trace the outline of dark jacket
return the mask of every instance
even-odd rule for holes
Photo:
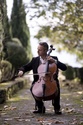
[[[28,63],[20,68],[19,70],[22,70],[24,73],[28,71],[33,70],[33,74],[36,74],[37,72],[38,67],[40,62],[40,57],[39,56],[37,57],[32,58],[31,62]],[[52,57],[57,60],[57,65],[58,69],[62,69],[60,70],[65,71],[67,68],[65,64],[59,61],[58,62],[58,58],[53,56]],[[39,75],[33,75],[34,79],[33,83],[37,81],[39,77],[37,76]],[[57,77],[58,77],[58,76],[57,75]]]

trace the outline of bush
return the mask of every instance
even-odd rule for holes
[[[67,66],[67,69],[64,73],[63,71],[63,75],[65,75],[66,79],[71,80],[76,79],[81,83],[83,83],[83,67],[80,68],[76,67]]]
[[[20,46],[22,46],[22,44],[18,38],[12,38],[11,42],[12,42]]]
[[[2,60],[0,63],[1,74],[0,77],[0,82],[2,82],[6,81],[11,80],[12,76],[13,76],[13,72],[12,65],[11,63],[5,60]]]
[[[65,75],[66,79],[70,80],[74,79],[74,76],[73,71],[74,71],[72,67],[70,66],[68,66],[67,69],[63,74]]]
[[[29,61],[27,57],[26,51],[25,50],[22,46],[13,42],[8,42],[7,45],[7,52],[8,56],[7,60],[12,63],[12,64],[15,68],[16,70],[18,68]]]
[[[83,85],[83,67],[81,68],[79,68],[79,75],[80,83],[82,83]]]

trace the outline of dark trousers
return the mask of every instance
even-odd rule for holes
[[[60,110],[60,89],[59,80],[57,80],[58,93],[56,97],[54,97],[56,98],[52,100],[52,105],[54,106],[54,110],[57,110],[55,109]]]
[[[56,97],[54,97],[56,98],[52,100],[52,105],[54,106],[54,110],[57,110],[55,109],[60,110],[60,87],[58,79],[57,81],[58,93]],[[35,100],[35,104],[37,108],[38,106],[38,109],[43,109],[41,108],[45,105],[44,104],[42,100],[40,101],[36,99],[35,98],[33,94],[32,94],[33,96]],[[32,92],[32,90],[31,88],[31,94]]]

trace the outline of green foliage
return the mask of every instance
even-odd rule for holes
[[[74,75],[73,72],[74,74],[73,69],[71,66],[68,66],[66,71],[63,73],[66,77],[66,79],[70,80],[74,79]]]
[[[15,68],[16,70],[23,65],[29,61],[29,59],[27,59],[27,55],[25,49],[21,46],[13,42],[8,42],[6,46],[7,46],[7,52],[8,56],[7,60],[12,63],[12,64]]]
[[[11,18],[11,22],[12,32],[12,36],[19,39],[21,42],[24,48],[26,49],[29,60],[32,56],[31,52],[30,39],[30,35],[29,28],[26,22],[26,15],[23,3],[22,4],[22,0],[21,1],[15,0],[14,1],[12,11]]]
[[[43,37],[41,36],[46,37],[51,37],[50,34],[51,36],[51,31],[50,26],[45,27],[44,25],[42,28],[43,29],[40,29],[38,33],[35,37],[39,39]]]
[[[64,50],[64,48],[67,52],[72,53],[77,55],[77,61],[79,61],[82,65],[83,63],[83,8],[83,1],[81,0],[75,0],[71,1],[67,0],[60,1],[62,0],[54,0],[50,1],[50,0],[47,1],[43,0],[43,5],[38,1],[40,0],[36,0],[34,4],[36,9],[36,3],[40,3],[37,5],[38,11],[39,9],[41,4],[41,10],[43,10],[47,12],[41,16],[45,17],[45,21],[47,18],[47,24],[45,26],[41,24],[40,30],[36,36],[39,40],[42,38],[46,37],[49,38],[50,42],[51,42],[56,45],[57,45],[59,51]],[[39,10],[40,14],[41,14],[42,11],[40,12]],[[48,31],[48,27],[50,28]],[[48,20],[52,19],[51,20],[51,21]],[[50,12],[50,17],[49,15]],[[49,36],[48,34],[49,32]],[[39,5],[39,8],[38,7]]]
[[[3,32],[3,28],[2,21],[0,21],[0,62],[2,60],[3,56],[2,57],[3,50],[3,46],[2,42],[4,37],[3,34],[4,30]],[[2,8],[0,8],[0,14],[2,20],[2,13],[1,12]]]
[[[10,26],[9,21],[7,15],[7,11],[6,0],[3,0],[1,6],[2,4],[2,14],[3,16],[2,21],[4,32],[4,41],[6,41],[11,38],[10,30]]]
[[[5,45],[8,40],[11,39],[10,26],[9,21],[7,15],[7,11],[6,0],[1,0],[3,1],[0,1],[1,2],[0,5],[0,39],[1,37],[0,41],[1,39],[0,44],[2,44],[2,48],[1,46],[0,51],[2,51],[0,54],[0,58],[4,59],[6,54],[6,49]]]
[[[74,80],[74,82],[82,83],[83,85],[83,67],[81,68],[69,66],[67,66],[67,69],[64,73],[63,71],[63,75],[65,75],[66,79],[69,80]]]
[[[16,7],[16,2],[18,5],[18,0],[13,1],[15,2],[15,6],[13,6],[17,8],[14,8],[15,13],[13,14],[16,14],[12,16],[14,16],[14,19],[11,24],[12,24],[13,28],[10,26],[9,22],[7,15],[7,11],[6,0],[4,0],[0,2],[0,18],[1,16],[0,21],[1,19],[0,26],[0,31],[2,31],[1,35],[0,38],[1,36],[0,47],[0,63],[1,61],[0,65],[1,67],[0,71],[1,81],[4,81],[9,79],[9,80],[11,79],[11,75],[13,76],[15,72],[15,70],[16,70],[21,66],[29,61],[32,55],[31,54],[30,41],[30,37],[29,28],[27,27],[26,20],[26,14],[24,10],[24,7],[22,5],[22,0],[19,1],[19,5],[17,6]],[[14,36],[16,36],[15,38],[11,38],[11,33],[15,33]],[[3,58],[5,59],[5,62],[1,62]],[[11,68],[10,69],[10,64],[13,67]],[[10,27],[11,27],[11,32],[10,34]],[[29,49],[26,48],[30,47],[29,48]],[[22,44],[21,42],[22,40]],[[3,41],[3,45],[2,43]]]
[[[81,83],[83,84],[83,68],[79,68],[79,78]]]
[[[7,39],[10,38],[9,28],[9,24],[7,16],[7,12],[6,8],[7,10],[6,4],[6,0],[2,0],[4,1],[0,1],[0,82],[6,81],[11,79],[13,72],[12,73],[13,69],[12,71],[12,66],[10,62],[4,60],[5,53],[4,52],[4,46]]]
[[[12,42],[20,46],[22,46],[22,45],[19,39],[17,38],[12,38],[10,42]]]
[[[0,76],[0,82],[2,82],[6,81],[11,80],[12,76],[13,76],[13,72],[11,63],[9,61],[3,60],[0,62],[1,75]]]

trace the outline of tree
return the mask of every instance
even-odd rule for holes
[[[26,15],[24,7],[22,0],[18,1],[20,0],[14,0],[13,5],[11,17],[11,21],[12,33],[12,37],[18,38],[21,42],[24,48],[26,49],[29,60],[32,56],[30,42],[30,36],[29,27],[27,26],[26,19]]]
[[[35,11],[34,15],[31,15],[31,19],[32,19],[36,16],[38,18],[42,16],[46,21],[47,19],[47,24],[46,24],[42,26],[42,24],[40,25],[40,29],[37,35],[35,36],[39,39],[40,39],[44,37],[50,38],[49,39],[52,43],[57,45],[59,51],[64,50],[64,49],[69,52],[77,55],[77,60],[81,63],[83,64],[83,31],[83,1],[81,0],[71,0],[73,1],[66,0],[60,1],[62,0],[44,0],[41,2],[38,0],[32,0],[30,1],[34,4],[31,4],[32,9],[36,10]]]
[[[6,40],[10,37],[8,26],[9,26],[8,23],[8,19],[6,13],[7,15],[6,8],[6,1],[5,0],[1,0],[0,3],[0,82],[5,81],[3,80],[8,80],[8,77],[10,80],[11,76],[11,72],[10,74],[12,67],[10,66],[11,64],[9,62],[4,60],[5,56],[3,55],[5,55],[4,52]]]
[[[1,0],[0,3],[0,63],[3,58],[3,42],[2,44],[4,37],[3,32],[4,34],[3,23],[3,6],[4,4]],[[1,74],[1,70],[0,68],[0,72]]]
[[[7,13],[7,9],[6,0],[2,0],[4,1],[1,0],[1,5],[3,7],[2,10],[2,15],[3,21],[2,21],[4,32],[4,40],[7,41],[9,39],[11,39],[10,28],[9,19],[8,21]]]
[[[6,44],[8,51],[7,50],[8,56],[7,60],[13,65],[13,66],[16,72],[17,72],[18,68],[27,63],[28,62],[30,61],[27,59],[27,55],[23,46],[21,45],[19,40],[14,38],[13,38],[11,42],[7,42],[7,46]]]
[[[62,47],[61,45],[59,49],[63,49],[65,48],[68,52],[73,53],[74,53],[78,56],[78,60],[83,63],[83,34],[82,36],[83,32],[83,22],[82,24],[83,16],[82,4],[83,2],[80,0],[78,1],[80,2],[76,1],[72,2],[68,2],[68,1],[62,4],[61,11],[58,15],[59,17],[60,23],[59,21],[58,25],[53,28],[52,33],[52,37],[50,37],[52,41],[53,40],[54,42],[53,38],[55,38],[55,40],[58,42],[56,43],[61,43]],[[57,36],[59,36],[57,40],[56,40]]]
[[[12,38],[10,30],[11,25],[10,25],[7,15],[7,11],[6,0],[1,0],[0,3],[0,82],[9,80],[14,76],[16,71],[17,71],[18,68],[30,60],[29,56],[28,59],[27,57],[26,50],[25,50],[20,41],[21,40],[19,40],[16,38]],[[28,54],[29,55],[30,57],[30,54]],[[30,47],[29,48],[30,50]]]
[[[9,21],[7,15],[7,11],[6,0],[1,1],[3,0],[0,1],[1,3],[0,2],[1,10],[1,19],[0,23],[2,23],[1,28],[0,26],[2,33],[1,34],[3,37],[2,41],[3,47],[3,57],[5,60],[7,51],[6,45],[7,41],[11,39],[10,26]]]

